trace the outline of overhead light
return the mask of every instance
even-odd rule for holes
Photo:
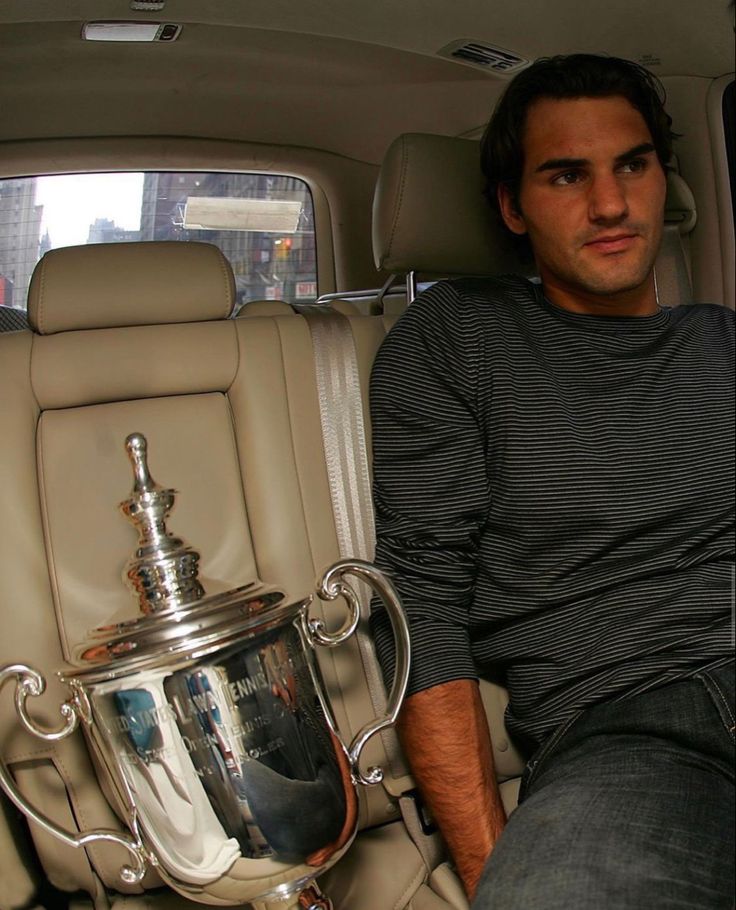
[[[168,42],[175,40],[181,31],[181,26],[173,23],[156,23],[137,21],[102,21],[85,23],[82,30],[82,39],[92,41],[133,42],[151,42],[155,41]]]

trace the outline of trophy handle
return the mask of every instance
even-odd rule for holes
[[[408,682],[410,663],[410,646],[408,626],[396,590],[386,575],[370,563],[355,559],[346,559],[335,563],[324,573],[316,591],[321,599],[330,601],[342,596],[346,599],[350,612],[348,619],[341,629],[334,633],[327,632],[322,619],[306,619],[306,634],[312,644],[328,647],[335,647],[348,639],[356,630],[360,621],[360,603],[354,590],[342,577],[348,574],[359,578],[378,594],[385,606],[391,622],[395,640],[396,658],[394,678],[388,697],[385,713],[362,727],[356,734],[347,750],[352,775],[355,781],[367,786],[379,783],[383,778],[383,770],[378,767],[370,767],[364,776],[359,766],[361,752],[370,738],[395,723],[404,698]]]
[[[0,786],[13,804],[25,815],[47,832],[67,845],[76,848],[98,841],[115,843],[124,847],[132,854],[133,862],[120,868],[120,878],[128,884],[135,884],[141,881],[146,871],[147,855],[139,836],[135,837],[108,829],[95,829],[77,834],[73,834],[57,825],[27,802],[16,786],[8,769],[0,755]],[[64,718],[64,726],[56,731],[47,731],[37,726],[27,713],[26,700],[29,696],[40,696],[46,688],[46,681],[38,671],[24,664],[11,664],[0,669],[0,690],[11,677],[16,678],[15,701],[16,711],[25,729],[36,737],[48,742],[55,742],[68,736],[76,729],[83,710],[74,698],[61,705],[60,712]]]

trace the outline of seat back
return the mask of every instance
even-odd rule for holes
[[[0,337],[0,379],[4,390],[0,458],[8,484],[0,505],[3,527],[14,529],[4,548],[0,592],[4,633],[0,646],[0,664],[24,661],[42,670],[49,690],[30,707],[36,720],[48,728],[60,727],[59,705],[69,696],[54,676],[90,628],[136,615],[137,606],[121,582],[122,567],[135,545],[135,533],[115,508],[130,493],[131,477],[122,441],[135,430],[147,436],[152,475],[181,491],[169,526],[201,551],[201,576],[206,589],[232,587],[258,578],[283,588],[296,599],[314,591],[315,578],[339,556],[322,444],[311,337],[305,319],[285,309],[229,320],[235,292],[229,267],[217,249],[203,244],[150,243],[101,245],[52,251],[38,265],[31,285],[29,307],[31,330]],[[23,795],[66,830],[121,826],[103,793],[81,734],[53,743],[32,738],[18,723],[8,691],[0,702],[0,746]],[[116,846],[65,847],[32,823],[33,840],[42,868],[53,886],[65,891],[134,893],[141,888],[123,884],[117,874],[125,855]],[[374,715],[355,643],[321,654],[321,668],[337,722],[348,740]],[[366,376],[387,327],[380,317],[355,317],[362,376]],[[360,795],[362,827],[398,819],[397,803],[379,786]],[[342,624],[346,606],[338,602],[314,606],[332,629]],[[368,746],[366,764],[387,763],[379,738]],[[209,894],[214,904],[230,897],[226,880]],[[161,885],[153,872],[143,882],[145,889]]]
[[[100,246],[53,251],[38,264],[30,290],[29,317],[33,331],[3,335],[0,361],[4,393],[0,449],[5,476],[12,478],[2,499],[2,527],[14,529],[4,551],[0,597],[3,614],[2,664],[20,661],[35,665],[48,679],[47,693],[33,703],[34,716],[48,728],[59,728],[59,705],[68,695],[54,676],[86,631],[113,617],[133,615],[136,607],[120,582],[121,556],[131,548],[130,529],[121,526],[115,507],[131,484],[119,456],[121,435],[136,427],[148,435],[173,485],[192,492],[180,505],[177,529],[185,536],[208,539],[207,574],[236,583],[250,580],[256,572],[242,495],[235,498],[240,476],[224,392],[236,371],[237,345],[226,317],[233,303],[230,269],[213,247],[164,244]],[[25,796],[67,830],[121,826],[100,790],[81,735],[50,744],[31,737],[19,725],[6,690],[0,708],[0,736],[4,757]],[[32,825],[37,854],[51,883],[62,890],[97,893],[102,888],[125,888],[117,878],[122,856],[115,848],[96,845],[83,850],[68,849]],[[201,471],[226,478],[220,490],[202,490]],[[213,359],[201,356],[208,348],[218,353]]]

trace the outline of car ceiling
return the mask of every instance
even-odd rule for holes
[[[645,63],[659,76],[715,77],[734,70],[733,5],[723,0],[617,0],[605,4],[596,0],[451,0],[300,0],[253,0],[168,0],[162,12],[131,11],[130,0],[0,0],[0,141],[101,136],[189,136],[317,148],[362,161],[378,162],[393,136],[411,130],[470,136],[482,125],[508,78],[438,56],[451,41],[468,40],[488,43],[530,59],[553,53],[587,52],[615,54]],[[183,26],[179,39],[173,43],[121,44],[83,42],[80,37],[83,22],[104,20],[170,21]]]

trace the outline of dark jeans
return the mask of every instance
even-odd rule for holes
[[[726,666],[620,701],[593,706],[555,732],[528,764],[522,785],[522,797],[485,869],[473,906],[474,910],[671,910],[732,910],[734,902],[734,662]]]

